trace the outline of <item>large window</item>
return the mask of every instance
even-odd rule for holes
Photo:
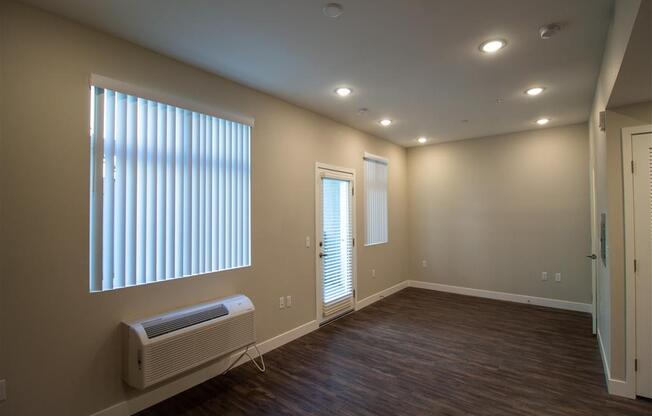
[[[90,291],[101,291],[247,266],[251,262],[250,228],[250,125],[182,108],[112,89],[103,88],[95,84],[91,89],[91,153]]]
[[[374,245],[388,242],[388,207],[387,203],[388,193],[388,160],[381,157],[365,153],[364,158],[365,209],[366,233],[365,245]]]

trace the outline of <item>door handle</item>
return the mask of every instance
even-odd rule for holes
[[[320,258],[322,258],[328,255],[326,254],[325,254],[322,252],[320,252],[319,255]]]
[[[592,259],[593,260],[597,259],[597,255],[593,254],[589,255],[585,257]]]

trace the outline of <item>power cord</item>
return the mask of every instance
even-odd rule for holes
[[[253,348],[254,347],[260,359],[261,365],[249,354],[249,349],[251,345],[247,346],[240,356],[230,364],[227,368],[221,375],[225,374],[229,371],[246,355],[249,359],[256,367],[263,374],[266,370],[263,354],[261,354],[256,344],[253,344]]]
[[[266,369],[263,355],[260,352],[257,345],[255,344],[254,343],[254,347],[260,359],[261,363],[261,365],[258,364],[254,358],[248,352],[248,347],[245,351],[246,354],[260,372],[263,373],[267,370]]]

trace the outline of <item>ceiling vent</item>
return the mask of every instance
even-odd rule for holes
[[[542,26],[539,30],[540,37],[545,40],[549,39],[555,35],[561,30],[561,26],[560,25],[555,23],[553,23],[546,25]]]
[[[324,6],[322,10],[325,16],[332,18],[336,18],[340,17],[343,13],[343,8],[340,4],[336,3],[329,3]]]

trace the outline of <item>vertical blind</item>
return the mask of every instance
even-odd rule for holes
[[[322,177],[322,254],[322,270],[323,298],[322,311],[323,317],[334,316],[353,307],[353,214],[352,207],[350,181]]]
[[[91,89],[91,170],[90,291],[101,291],[246,266],[250,265],[250,126],[93,85]]]
[[[365,209],[366,234],[365,244],[370,245],[388,243],[388,163],[387,159],[365,153],[364,160],[364,175]]]

